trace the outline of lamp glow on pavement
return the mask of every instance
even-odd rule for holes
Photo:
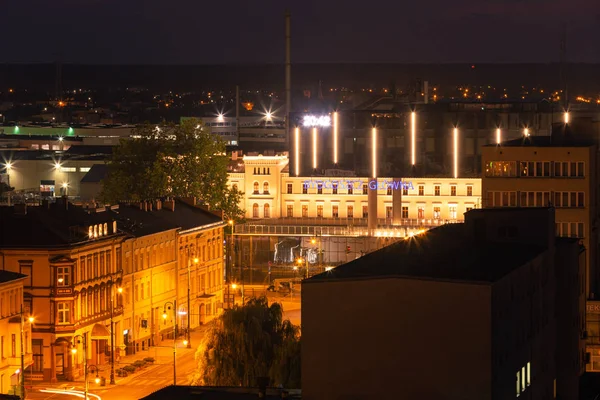
[[[48,389],[43,389],[39,392],[46,393],[57,394],[61,394],[68,395],[80,398],[85,398],[85,393],[82,391],[70,390]],[[89,398],[92,398],[97,400],[101,400],[101,397],[95,394],[89,393],[89,391],[87,395],[89,400]]]

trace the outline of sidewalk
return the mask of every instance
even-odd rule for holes
[[[137,376],[142,372],[147,372],[159,366],[173,363],[173,340],[166,339],[160,345],[151,347],[145,350],[138,351],[134,354],[120,357],[119,361],[115,360],[115,385],[110,385],[110,374],[111,368],[110,363],[98,366],[99,371],[98,376],[106,378],[106,386],[101,386],[95,383],[96,371],[88,373],[89,387],[96,392],[101,392],[112,388],[119,385],[123,385]],[[177,359],[187,354],[195,353],[206,332],[209,328],[211,324],[207,324],[194,329],[190,334],[192,347],[188,349],[183,343],[184,337],[177,338]],[[56,383],[44,382],[35,382],[33,385],[27,384],[28,389],[63,389],[67,390],[84,387],[84,374],[73,381],[60,381]],[[143,370],[130,374],[126,377],[118,377],[116,371],[137,361],[150,357],[155,359],[154,363],[143,368]]]

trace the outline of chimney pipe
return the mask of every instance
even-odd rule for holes
[[[290,123],[291,101],[291,15],[288,9],[285,14],[285,81],[286,99],[285,122],[285,126],[286,132],[285,136],[286,140],[286,149],[289,149],[290,143]]]

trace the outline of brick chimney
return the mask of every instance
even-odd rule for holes
[[[171,199],[167,200],[165,200],[164,204],[163,202],[163,206],[164,208],[174,212],[175,205],[175,201]]]

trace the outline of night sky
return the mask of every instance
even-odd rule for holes
[[[600,6],[597,0],[389,0],[367,1],[304,0],[291,2],[268,0],[249,1],[231,0],[4,0],[1,7],[3,40],[0,62],[50,62],[60,57],[64,62],[111,64],[212,64],[235,63],[282,63],[284,58],[283,19],[286,4],[292,4],[292,61],[300,63],[315,62],[420,62],[434,63],[457,62],[550,62],[559,60],[559,44],[563,23],[568,26],[568,60],[572,62],[600,62]]]

